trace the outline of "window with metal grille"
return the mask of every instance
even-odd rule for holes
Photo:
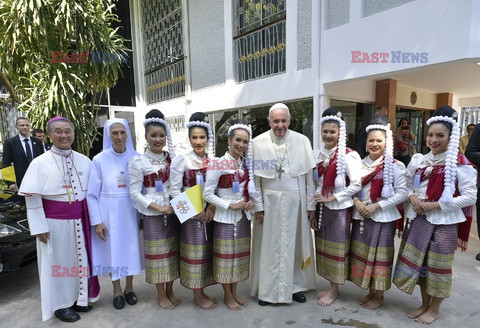
[[[233,0],[233,33],[235,69],[235,75],[238,82],[255,79],[279,73],[285,72],[286,62],[285,46],[286,36],[286,0]]]
[[[144,71],[146,83],[147,99],[147,103],[149,104],[176,97],[183,96],[185,92],[184,56],[182,26],[182,0],[143,0],[143,24],[144,46]]]

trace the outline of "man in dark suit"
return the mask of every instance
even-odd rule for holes
[[[41,140],[43,144],[43,147],[45,152],[50,149],[52,145],[48,143],[45,143],[45,131],[37,128],[37,129],[32,130],[32,136],[36,138]]]
[[[19,133],[17,136],[8,139],[4,142],[3,149],[3,167],[11,166],[13,163],[16,177],[16,184],[13,182],[8,182],[9,189],[13,191],[18,191],[18,186],[20,186],[26,171],[31,161],[36,157],[44,153],[43,144],[39,139],[30,136],[31,123],[26,117],[21,117],[16,120],[16,127]]]
[[[474,129],[472,134],[470,138],[465,151],[465,155],[473,164],[477,166],[477,171],[480,166],[480,124],[477,124]],[[477,198],[476,209],[477,219],[476,217],[477,223],[477,232],[480,238],[480,198],[479,200],[480,192],[480,187],[479,180],[477,180],[477,188],[479,188],[477,191]],[[480,252],[476,256],[476,260],[480,262]],[[480,179],[480,176],[476,175],[479,177],[476,179]]]

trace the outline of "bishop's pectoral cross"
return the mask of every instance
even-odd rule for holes
[[[72,203],[71,195],[73,194],[73,189],[72,191],[71,186],[64,185],[64,187],[66,190],[67,195],[69,204],[73,204]]]
[[[284,174],[285,170],[282,169],[282,167],[281,163],[279,167],[276,171],[278,175],[278,178],[281,179],[281,176],[283,172]]]

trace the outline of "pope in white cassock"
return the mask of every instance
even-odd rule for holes
[[[126,300],[128,304],[133,305],[137,303],[137,297],[133,290],[133,276],[141,273],[141,254],[139,236],[139,225],[134,204],[130,196],[130,180],[128,172],[128,161],[134,156],[140,156],[134,149],[127,120],[115,118],[106,121],[104,125],[103,144],[103,151],[93,158],[88,185],[87,201],[92,229],[92,262],[93,270],[99,275],[111,274],[113,286],[113,303],[115,308],[122,309]],[[126,277],[126,286],[123,292],[120,283],[120,279]]]
[[[98,297],[99,289],[97,277],[90,277],[89,263],[90,243],[90,227],[87,208],[85,199],[91,163],[87,157],[70,149],[74,139],[74,127],[70,120],[62,117],[54,117],[47,124],[47,131],[53,144],[51,149],[32,161],[24,177],[19,194],[25,196],[28,220],[31,234],[37,236],[38,269],[39,273],[41,293],[42,319],[47,320],[55,314],[60,320],[67,322],[73,322],[80,319],[78,312],[88,312],[92,307],[87,304],[89,300],[94,301]]]
[[[251,271],[251,296],[257,295],[261,306],[271,303],[291,303],[292,299],[303,304],[306,300],[303,292],[315,288],[315,275],[313,263],[313,243],[308,218],[315,213],[314,186],[312,170],[315,166],[311,145],[308,138],[296,132],[288,130],[291,120],[290,112],[286,105],[278,103],[270,107],[268,121],[271,129],[253,139],[253,152],[255,183],[257,190],[261,195],[261,200],[256,202],[255,211],[255,220],[253,228],[253,237]]]

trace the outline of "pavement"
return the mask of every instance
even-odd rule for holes
[[[340,327],[374,328],[381,327],[418,327],[423,326],[406,316],[406,311],[419,306],[421,302],[420,292],[418,286],[412,295],[405,294],[392,284],[392,288],[385,293],[385,304],[375,310],[366,310],[354,301],[367,293],[350,282],[341,287],[339,297],[330,307],[321,307],[316,304],[315,291],[306,292],[307,302],[303,304],[297,303],[260,307],[256,299],[249,296],[249,281],[239,283],[238,294],[244,297],[248,296],[249,304],[240,311],[230,311],[222,302],[223,292],[221,286],[217,285],[206,288],[206,292],[219,300],[217,308],[212,310],[204,310],[194,305],[192,292],[175,281],[174,290],[183,302],[173,310],[162,310],[155,301],[155,287],[146,283],[143,275],[135,278],[133,286],[140,302],[133,306],[126,304],[124,310],[116,310],[112,304],[112,286],[109,278],[100,277],[102,292],[99,301],[93,303],[94,309],[87,313],[80,313],[82,320],[69,324],[63,323],[54,317],[46,322],[41,322],[40,293],[37,266],[34,264],[16,273],[0,278],[0,327],[83,327],[90,326],[113,327],[194,327],[198,328],[207,327]],[[473,221],[468,250],[463,253],[457,251],[454,258],[452,295],[443,302],[439,319],[433,323],[431,327],[477,327],[480,320],[480,261],[475,261],[475,255],[480,252],[480,242],[476,233],[476,222]],[[317,289],[325,289],[328,285],[327,281],[317,275]],[[396,250],[400,240],[396,238]]]

